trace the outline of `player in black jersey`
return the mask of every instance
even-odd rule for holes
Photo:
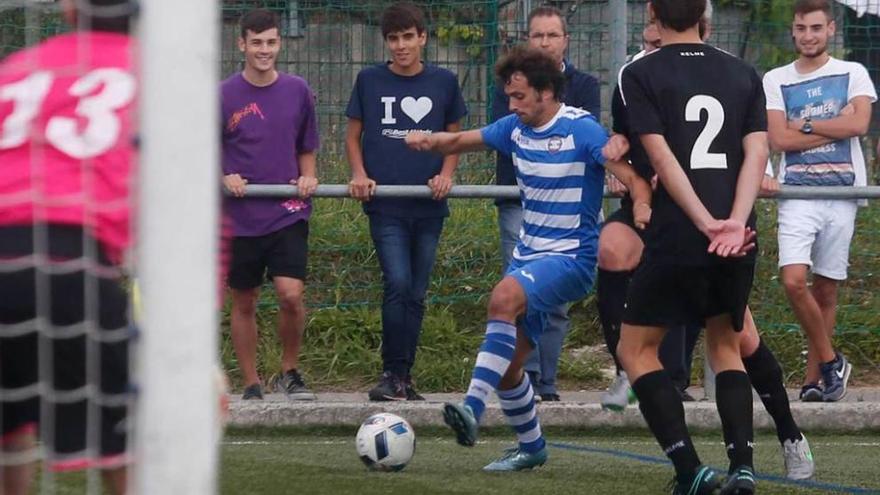
[[[698,26],[706,8],[706,0],[652,0],[648,11],[660,29],[663,48],[626,66],[621,75],[621,96],[627,110],[631,132],[638,136],[660,181],[652,203],[653,217],[647,233],[643,258],[630,283],[618,355],[630,378],[647,423],[676,468],[676,493],[712,493],[721,486],[723,494],[754,493],[752,410],[751,386],[740,356],[739,332],[743,327],[754,271],[754,205],[768,155],[763,91],[760,79],[751,66],[733,56],[701,42]],[[731,466],[729,478],[722,488],[719,474],[701,464],[688,433],[681,401],[670,379],[657,359],[657,349],[668,325],[704,322],[710,361],[716,373],[716,397]]]
[[[781,366],[773,353],[762,340],[750,312],[747,308],[740,348],[743,364],[753,386],[768,413],[773,419],[782,451],[786,477],[797,480],[811,478],[815,471],[815,465],[809,444],[792,415]],[[609,350],[616,349],[629,279],[639,261],[644,245],[642,238],[644,231],[635,229],[632,222],[632,201],[625,196],[621,208],[606,219],[599,241],[599,274],[597,282],[597,295],[600,317]],[[630,136],[626,111],[618,86],[613,94],[612,107],[613,129],[618,134],[609,141],[606,156],[621,158],[616,154],[628,150],[630,160],[635,170],[646,180],[651,180],[654,171],[637,136]],[[680,391],[681,386],[675,370],[669,368],[677,363],[669,357],[670,338],[677,329],[672,329],[666,335],[660,348],[659,359]],[[711,30],[711,1],[707,0],[707,8],[700,26],[700,38],[706,40]],[[645,29],[645,44],[656,36],[656,47],[647,48],[635,60],[661,46],[656,26],[650,23]],[[692,328],[699,332],[700,326],[688,325],[686,345],[691,346]],[[624,144],[614,142],[624,136],[633,138]],[[603,267],[603,259],[612,261],[610,271],[607,265]]]

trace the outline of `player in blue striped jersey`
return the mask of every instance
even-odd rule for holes
[[[597,218],[603,192],[604,166],[625,183],[634,196],[636,224],[642,229],[650,218],[650,186],[625,162],[607,160],[602,151],[608,140],[607,133],[589,112],[563,105],[560,101],[565,79],[557,64],[545,54],[526,47],[516,47],[498,65],[496,71],[509,98],[512,114],[481,129],[452,133],[410,133],[405,140],[413,149],[451,154],[490,148],[510,155],[514,164],[524,210],[521,234],[506,276],[493,288],[489,303],[486,336],[479,353],[464,403],[444,405],[444,418],[456,433],[459,444],[471,447],[476,441],[478,425],[490,393],[497,392],[503,412],[517,434],[518,447],[483,469],[490,471],[518,471],[543,464],[548,456],[536,413],[533,390],[523,365],[544,327],[548,311],[557,306],[582,299],[592,287],[596,262],[598,237]],[[520,329],[515,324],[522,317]]]

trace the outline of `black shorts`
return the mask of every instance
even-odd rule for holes
[[[289,277],[305,281],[307,273],[308,244],[309,226],[308,221],[300,221],[269,234],[255,237],[235,237],[232,242],[232,257],[229,272],[228,283],[231,288],[239,290],[253,289],[260,286],[267,275],[270,279],[278,276]]]
[[[19,433],[36,432],[45,449],[51,469],[65,469],[120,465],[125,462],[127,406],[131,399],[129,380],[129,347],[132,334],[127,315],[128,296],[120,284],[116,269],[110,266],[98,245],[92,242],[98,255],[98,267],[51,274],[49,269],[61,262],[83,258],[83,232],[78,227],[49,227],[48,245],[53,261],[39,266],[16,268],[14,259],[31,253],[33,235],[30,228],[0,228],[0,403],[3,441]],[[53,425],[39,425],[44,418],[51,418]],[[37,301],[38,286],[46,296]],[[85,295],[93,287],[94,295]],[[51,358],[41,362],[43,355]]]
[[[602,228],[611,223],[620,223],[629,226],[639,237],[645,244],[645,230],[636,228],[634,222],[632,205],[631,201],[623,199],[620,207],[605,219]]]
[[[706,319],[724,314],[730,314],[735,331],[741,331],[754,276],[755,265],[747,262],[728,262],[707,266],[691,266],[653,263],[644,259],[634,273],[629,285],[623,322],[631,325],[666,327],[676,325],[705,324]]]

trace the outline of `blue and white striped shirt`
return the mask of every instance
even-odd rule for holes
[[[523,208],[523,220],[519,242],[513,253],[515,259],[526,261],[552,255],[596,258],[598,237],[597,215],[601,206],[604,181],[604,158],[601,151],[608,139],[607,133],[592,114],[581,109],[563,105],[550,122],[538,129],[524,125],[515,114],[507,116],[481,129],[483,141],[489,147],[511,156],[515,167]]]

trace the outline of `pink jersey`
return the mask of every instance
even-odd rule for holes
[[[133,41],[128,35],[100,32],[83,32],[56,36],[34,47],[13,54],[0,64],[0,211],[0,226],[32,224],[38,222],[80,225],[101,242],[111,260],[119,262],[124,251],[131,243],[130,220],[133,211],[130,193],[136,165],[136,148],[133,129],[137,84],[133,71]]]

